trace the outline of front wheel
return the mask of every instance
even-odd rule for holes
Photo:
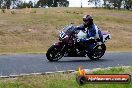
[[[104,54],[106,50],[106,48],[105,44],[101,44],[103,45],[98,45],[96,48],[92,50],[87,54],[90,59],[92,60],[96,60],[102,57]]]
[[[65,55],[61,53],[61,49],[56,45],[52,45],[48,50],[46,54],[47,59],[50,61],[58,61],[60,59]]]

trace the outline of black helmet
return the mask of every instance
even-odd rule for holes
[[[83,18],[84,25],[88,27],[89,26],[93,24],[93,18],[89,15],[84,15]]]

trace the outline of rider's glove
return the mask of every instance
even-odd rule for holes
[[[100,39],[98,38],[95,40],[98,42],[100,42]]]
[[[96,41],[94,37],[90,37],[88,41],[90,43],[95,43]]]

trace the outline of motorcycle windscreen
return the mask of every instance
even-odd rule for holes
[[[63,32],[68,35],[74,33],[76,31],[74,29],[76,28],[72,25],[69,26],[67,26],[63,28]]]

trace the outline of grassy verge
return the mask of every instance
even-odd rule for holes
[[[71,22],[76,24],[74,25],[79,25],[82,23],[82,19],[83,15],[88,14],[92,15],[94,19],[94,21],[101,29],[105,31],[109,30],[112,36],[112,40],[108,41],[107,46],[107,50],[110,51],[132,51],[132,29],[131,31],[132,25],[132,11],[112,10],[101,9],[87,8],[51,8],[45,9],[39,8],[41,9],[18,9],[13,11],[16,13],[12,14],[11,15],[10,10],[8,10],[7,9],[5,13],[0,12],[0,53],[21,53],[40,52],[45,52],[54,42],[58,40],[58,36],[59,30],[63,28],[66,25],[71,23]]]
[[[131,82],[128,84],[88,84],[81,86],[78,85],[75,79],[76,79],[76,75],[74,74],[52,74],[54,75],[50,75],[36,76],[30,76],[22,77],[14,79],[0,79],[0,88],[132,88],[132,82]],[[92,72],[92,74],[128,74],[132,75],[132,67],[126,68],[118,67],[120,68],[115,68],[100,70]]]

